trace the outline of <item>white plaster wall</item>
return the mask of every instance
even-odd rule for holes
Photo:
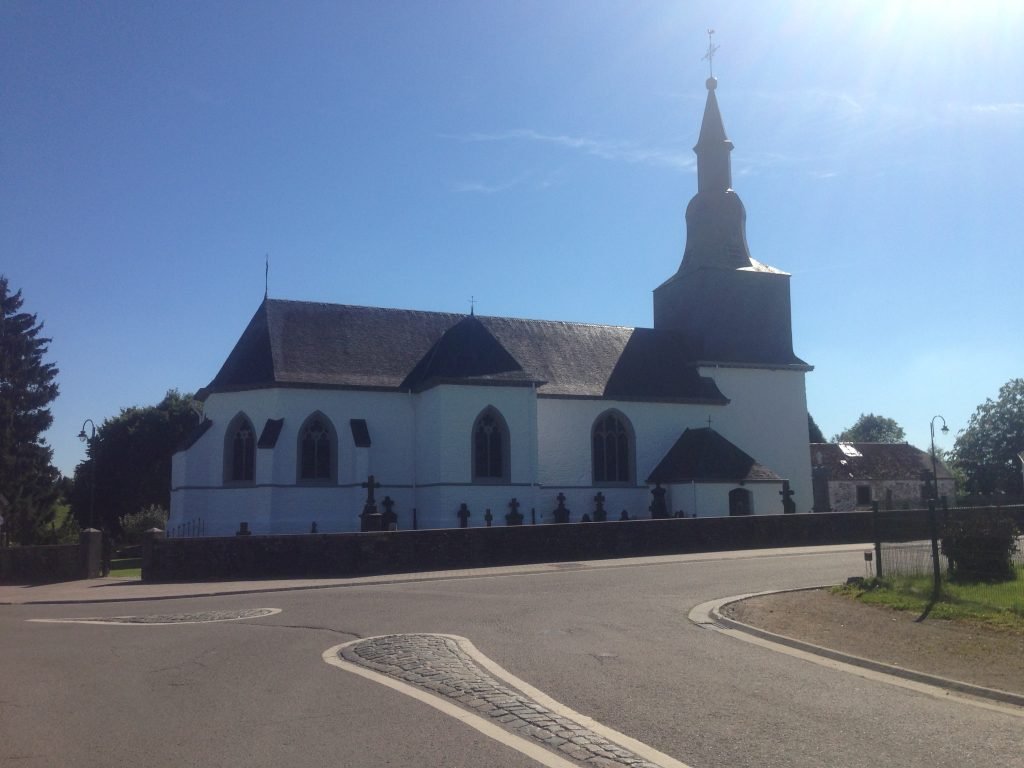
[[[813,508],[805,384],[805,374],[801,371],[719,367],[702,367],[701,374],[713,377],[722,393],[731,400],[729,405],[712,414],[712,428],[731,441],[781,477],[790,481],[797,512],[808,512]],[[776,511],[783,512],[780,501]]]
[[[592,514],[594,505],[593,498],[599,490],[605,495],[608,519],[618,519],[625,508],[631,518],[647,518],[652,497],[644,481],[686,429],[706,427],[708,416],[716,423],[726,406],[550,398],[540,398],[538,402],[538,419],[540,474],[541,488],[538,492],[538,513],[554,510],[556,493],[564,492],[574,521],[585,512]],[[637,486],[631,487],[594,485],[592,481],[591,432],[595,419],[612,408],[629,418],[635,437],[635,475]]]
[[[282,388],[210,395],[203,411],[214,424],[189,451],[175,455],[172,465],[172,507],[169,527],[202,517],[207,535],[216,535],[231,522],[233,534],[240,519],[249,522],[252,532],[307,532],[314,520],[322,532],[356,530],[366,491],[359,486],[371,472],[385,487],[377,491],[378,501],[389,495],[396,500],[396,514],[404,506],[410,516],[413,503],[411,467],[413,410],[409,396],[401,394],[359,391],[287,389]],[[259,435],[268,419],[285,419],[274,449],[257,449],[253,488],[224,488],[223,473],[225,430],[238,411],[245,411]],[[303,422],[318,410],[330,419],[338,435],[337,485],[297,485],[298,434]],[[371,448],[355,448],[349,423],[352,418],[366,418],[372,442]]]
[[[714,429],[793,484],[798,512],[810,509],[811,499],[803,373],[715,367],[706,371],[732,401],[728,406],[621,402],[600,400],[537,398],[532,388],[442,385],[420,394],[339,390],[273,389],[210,395],[204,411],[214,424],[187,453],[174,456],[170,527],[202,517],[208,535],[234,532],[242,519],[256,532],[307,532],[314,520],[322,532],[357,530],[366,491],[359,486],[371,472],[383,486],[377,493],[378,504],[387,495],[394,499],[400,528],[410,528],[415,506],[420,528],[456,526],[458,505],[465,502],[471,510],[470,525],[483,525],[484,510],[490,508],[497,524],[503,524],[510,498],[518,498],[526,523],[535,507],[538,522],[552,522],[558,493],[564,493],[573,521],[593,512],[596,492],[605,494],[608,519],[618,519],[624,508],[632,518],[648,518],[651,496],[644,480],[686,428],[706,427],[709,415]],[[625,414],[633,427],[636,447],[635,486],[594,486],[591,477],[591,428],[597,417],[611,407]],[[246,412],[259,434],[267,419],[285,418],[275,449],[257,449],[254,488],[223,487],[224,430],[239,411]],[[295,485],[299,430],[306,418],[318,410],[331,420],[338,435],[337,486]],[[488,405],[499,410],[509,427],[511,477],[509,485],[472,484],[472,424]],[[766,490],[751,483],[756,514],[782,512],[775,485]],[[354,447],[348,420],[366,418],[373,446],[362,450]],[[720,503],[727,514],[727,497],[702,488],[698,493],[698,515]],[[670,510],[693,511],[684,493],[681,503],[670,497]]]
[[[717,483],[682,484],[669,486],[666,498],[671,515],[681,511],[686,517],[713,517],[729,515],[729,493],[734,489],[740,487],[750,491],[752,495],[753,514],[757,515],[782,514],[781,495],[781,482],[744,483],[743,487],[735,484]]]
[[[490,507],[496,525],[503,525],[509,502],[514,496],[521,503],[520,510],[528,522],[535,465],[536,398],[533,388],[448,385],[440,385],[416,396],[416,502],[419,528],[453,527],[459,524],[457,512],[461,503],[466,503],[470,511],[469,526],[483,526],[485,511]],[[489,406],[499,411],[509,428],[510,484],[476,484],[472,482],[472,428],[479,414]]]
[[[234,534],[239,520],[248,522],[253,533],[307,533],[315,520],[319,532],[358,531],[366,492],[361,486],[370,472],[382,486],[375,494],[380,512],[385,495],[394,499],[399,528],[412,528],[412,509],[417,508],[419,528],[458,526],[457,509],[465,501],[472,511],[471,524],[482,525],[485,508],[491,507],[496,524],[503,524],[509,500],[516,496],[523,502],[520,511],[528,517],[532,479],[535,473],[536,400],[533,389],[443,385],[419,394],[338,390],[272,389],[209,396],[204,411],[214,424],[188,452],[177,454],[173,460],[170,528],[192,519],[203,519],[207,535]],[[253,488],[223,487],[224,432],[238,411],[245,411],[259,435],[267,419],[285,419],[274,449],[257,449]],[[494,406],[503,416],[510,430],[511,485],[472,484],[471,472],[471,429],[476,418],[485,407]],[[338,435],[337,485],[297,485],[298,434],[303,422],[318,410],[330,419]],[[349,419],[366,418],[373,446],[359,449],[353,445]]]

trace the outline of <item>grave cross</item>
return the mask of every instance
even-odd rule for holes
[[[369,475],[367,482],[361,484],[361,487],[367,488],[367,496],[362,513],[360,515],[361,521],[361,530],[364,532],[381,530],[383,522],[381,514],[377,510],[374,494],[375,489],[382,486],[375,481],[374,475]]]
[[[361,487],[366,488],[367,490],[367,498],[366,502],[367,506],[375,505],[375,499],[374,492],[376,488],[382,487],[380,483],[376,482],[374,475],[370,474],[368,478],[367,482],[361,483]]]
[[[457,515],[460,521],[460,528],[468,528],[468,519],[471,514],[466,503],[461,503],[459,510],[457,511]]]
[[[507,525],[521,525],[523,521],[523,515],[518,512],[520,504],[516,498],[512,498],[508,505],[510,511],[505,515]]]
[[[554,521],[557,523],[569,523],[570,510],[565,505],[566,498],[564,493],[560,492],[556,497],[558,504],[556,508],[553,512]]]
[[[788,480],[783,480],[782,485],[782,490],[778,492],[782,498],[782,503],[785,514],[791,514],[796,512],[796,505],[792,498],[796,493],[790,488],[790,484]]]
[[[603,493],[599,491],[594,497],[595,505],[594,517],[593,519],[598,522],[602,522],[606,521],[606,512],[604,507],[605,497]]]

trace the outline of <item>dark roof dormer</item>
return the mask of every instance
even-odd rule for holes
[[[514,385],[526,385],[538,382],[526,373],[521,365],[482,323],[474,314],[470,314],[445,331],[441,337],[419,361],[401,385],[403,389],[422,390],[439,383],[482,383]]]
[[[780,477],[773,471],[763,466],[737,446],[709,427],[693,429],[686,429],[646,480],[648,484],[674,484],[696,482],[735,483],[758,481],[781,481]]]

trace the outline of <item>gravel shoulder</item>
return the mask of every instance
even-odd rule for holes
[[[918,623],[918,614],[863,604],[851,598],[832,594],[825,590],[808,590],[755,597],[725,606],[721,612],[728,617],[774,633],[903,668],[1024,695],[1024,634],[941,620],[927,619]]]

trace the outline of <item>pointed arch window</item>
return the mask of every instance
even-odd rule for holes
[[[510,475],[509,447],[510,443],[508,427],[500,413],[492,407],[488,407],[479,415],[474,423],[472,434],[473,482],[508,482]]]
[[[254,482],[254,475],[256,440],[255,431],[251,421],[244,413],[239,413],[230,423],[225,436],[224,467],[224,478],[226,483],[239,484],[248,484]]]
[[[320,412],[311,415],[303,424],[299,431],[298,444],[298,478],[300,482],[329,482],[336,479],[337,456],[337,441],[336,432],[330,420]]]
[[[632,427],[627,418],[618,411],[609,411],[602,414],[595,420],[592,430],[592,475],[594,483],[627,484],[634,481],[634,458],[635,453]]]

